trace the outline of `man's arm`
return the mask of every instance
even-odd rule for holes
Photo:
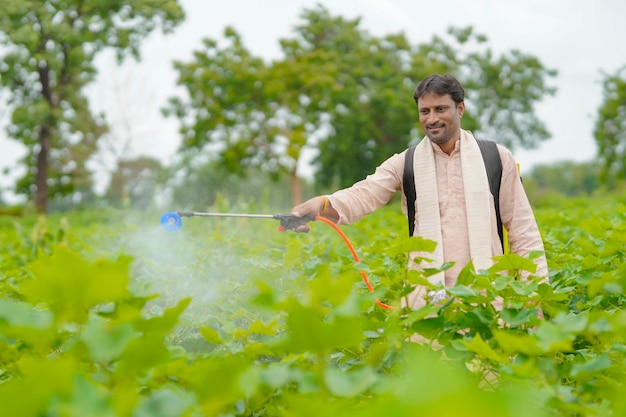
[[[404,152],[392,156],[382,163],[373,174],[369,175],[364,179],[347,188],[338,191],[330,195],[315,197],[293,208],[291,213],[297,216],[309,215],[313,216],[320,215],[326,217],[339,224],[349,224],[356,221],[387,203],[396,192],[401,189],[404,158]],[[303,228],[295,231],[308,231]]]
[[[544,245],[530,204],[522,184],[514,157],[507,149],[499,145],[498,148],[501,158],[503,169],[500,193],[500,207],[502,223],[507,230],[511,252],[526,257],[533,251],[544,251]],[[533,260],[537,264],[536,276],[548,278],[548,269],[545,254]]]

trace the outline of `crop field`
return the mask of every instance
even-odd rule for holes
[[[623,309],[626,284],[626,197],[605,196],[596,198],[545,201],[534,209],[544,238],[550,271],[549,285],[534,278],[531,260],[506,254],[488,271],[463,270],[456,287],[448,289],[449,299],[413,312],[402,308],[402,300],[416,284],[427,284],[425,273],[406,272],[407,252],[432,249],[433,243],[406,237],[406,223],[397,203],[384,208],[353,225],[341,227],[356,249],[361,262],[356,262],[342,238],[328,225],[315,221],[309,234],[278,233],[278,222],[272,219],[184,218],[182,230],[172,233],[159,227],[159,212],[82,212],[38,218],[0,217],[0,416],[92,416],[167,417],[224,416],[453,416],[510,417],[585,416],[620,417],[626,415],[626,313]],[[263,207],[227,207],[230,212],[268,212]],[[498,296],[506,301],[500,312],[490,304]],[[375,291],[369,292],[362,275],[366,275]],[[381,309],[376,298],[394,308]]]

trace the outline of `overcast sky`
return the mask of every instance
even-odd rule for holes
[[[200,47],[202,38],[220,39],[225,27],[230,24],[242,35],[244,43],[253,54],[267,59],[280,58],[278,38],[291,36],[303,8],[311,8],[320,2],[333,14],[350,18],[361,17],[362,28],[378,36],[404,31],[413,43],[427,42],[434,35],[445,35],[447,28],[471,26],[488,37],[488,44],[497,54],[517,48],[525,53],[537,56],[546,67],[558,70],[558,76],[550,82],[558,91],[539,105],[537,111],[553,136],[537,150],[514,152],[523,169],[537,164],[564,160],[585,161],[595,156],[596,148],[593,138],[593,127],[597,111],[602,100],[601,71],[612,74],[626,64],[626,24],[626,0],[450,0],[438,2],[425,2],[413,0],[232,0],[226,1],[180,0],[187,14],[186,20],[172,35],[153,34],[143,45],[141,63],[129,62],[118,68],[110,54],[104,54],[97,60],[100,74],[97,82],[88,88],[93,109],[104,111],[119,136],[132,136],[134,140],[130,153],[156,156],[168,164],[179,143],[176,120],[163,118],[160,113],[168,97],[178,93],[175,86],[176,75],[172,67],[172,60],[190,61],[192,52]],[[4,168],[13,164],[22,151],[18,143],[7,140],[3,131],[0,135],[0,166]],[[1,184],[6,186],[11,180],[3,176]],[[130,126],[123,128],[123,121],[134,120]]]

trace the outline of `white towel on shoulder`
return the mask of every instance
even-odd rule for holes
[[[470,250],[470,254],[476,270],[489,268],[492,264],[492,246],[490,192],[488,180],[481,153],[478,144],[470,132],[461,130],[460,143],[460,150],[465,198]],[[430,140],[425,138],[416,146],[414,164],[416,195],[416,212],[419,235],[438,244],[433,254],[419,254],[433,260],[422,267],[440,267],[444,261],[435,161],[433,148]],[[433,284],[445,285],[444,272],[428,277]]]

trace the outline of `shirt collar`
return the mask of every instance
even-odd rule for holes
[[[431,146],[432,146],[435,153],[438,153],[442,155],[448,156],[445,152],[443,152],[439,146],[431,141]],[[453,155],[459,152],[460,152],[460,137],[455,143],[455,145],[453,151],[449,156]],[[429,140],[430,142],[430,139],[426,139]]]

